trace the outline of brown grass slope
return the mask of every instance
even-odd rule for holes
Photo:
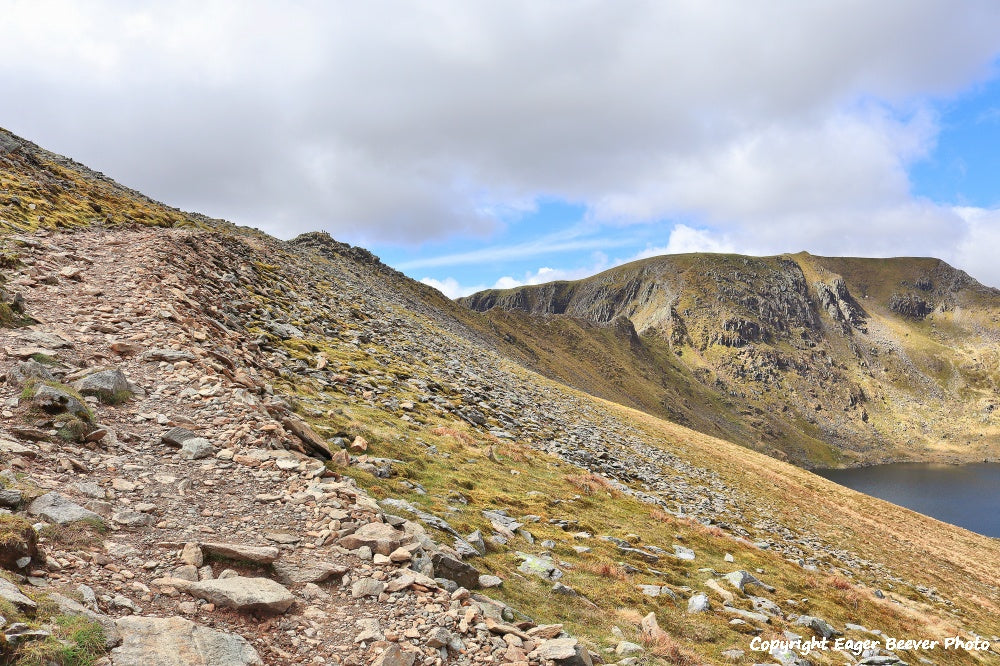
[[[1000,291],[982,285],[937,258],[864,259],[819,257],[803,253],[771,257],[695,254],[656,257],[618,267],[583,280],[486,291],[459,300],[469,308],[485,313],[499,331],[521,349],[532,367],[586,391],[807,466],[835,466],[903,459],[961,461],[996,459],[1000,453],[1000,434],[994,414],[1000,392]],[[627,341],[609,339],[602,327],[622,328],[621,317],[629,320],[639,336]],[[594,347],[603,347],[603,362],[595,363]]]

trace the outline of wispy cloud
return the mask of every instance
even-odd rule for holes
[[[559,233],[526,242],[503,246],[488,247],[476,250],[416,259],[398,263],[394,266],[401,271],[425,268],[434,268],[523,259],[531,257],[569,252],[602,250],[608,248],[629,246],[635,244],[636,240],[632,237],[607,235],[576,238],[566,238],[566,233]]]

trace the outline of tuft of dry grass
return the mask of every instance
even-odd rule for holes
[[[605,477],[592,473],[566,475],[564,478],[568,483],[579,490],[586,495],[594,495],[601,492],[606,492],[612,496],[616,495],[617,491],[611,483]]]
[[[843,577],[839,576],[831,576],[828,580],[828,584],[834,588],[840,590],[850,590],[854,588],[854,586],[850,581]]]
[[[434,435],[451,437],[467,445],[471,445],[475,444],[474,438],[466,432],[461,431],[447,426],[438,426],[431,431]]]
[[[650,518],[654,521],[669,524],[677,524],[677,519],[659,507],[652,507],[649,512]]]
[[[629,579],[629,575],[621,565],[607,561],[599,562],[587,562],[580,565],[580,569],[601,577],[624,581]]]
[[[662,633],[654,637],[645,634],[640,638],[649,654],[663,659],[668,663],[680,666],[696,666],[702,662],[694,655],[684,650],[668,634]]]

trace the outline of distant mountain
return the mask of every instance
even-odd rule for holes
[[[583,390],[804,465],[841,465],[900,459],[980,460],[1000,457],[1000,431],[994,411],[1000,403],[1000,293],[940,260],[927,258],[862,259],[821,257],[803,253],[768,257],[710,254],[690,254],[656,257],[620,266],[586,279],[480,292],[459,300],[469,308],[486,313],[499,331],[527,354],[536,369]]]

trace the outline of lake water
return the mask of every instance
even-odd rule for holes
[[[817,474],[844,486],[990,537],[1000,538],[1000,464],[986,463],[963,465],[945,465],[914,463],[901,463],[840,470],[816,470]]]

